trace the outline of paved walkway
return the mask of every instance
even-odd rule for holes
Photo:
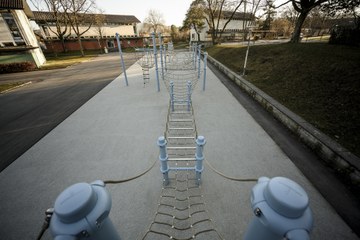
[[[150,71],[151,82],[143,86],[141,67],[136,64],[128,69],[129,87],[125,86],[122,74],[43,138],[0,174],[0,236],[4,239],[35,239],[42,225],[44,217],[44,210],[53,206],[56,197],[67,187],[78,182],[91,182],[95,180],[124,179],[137,175],[151,166],[158,158],[159,151],[155,140],[164,133],[169,100],[169,96],[163,83],[160,92],[156,92],[155,75],[154,70]],[[220,172],[235,178],[250,178],[284,176],[298,182],[308,193],[314,217],[314,229],[311,235],[312,239],[324,239],[343,240],[358,239],[333,209],[266,133],[254,120],[212,73],[208,70],[206,92],[201,91],[201,85],[198,85],[193,94],[193,109],[198,133],[205,136],[207,143],[205,147],[205,160]],[[154,219],[162,189],[162,177],[158,161],[153,169],[142,177],[126,183],[106,186],[112,195],[113,205],[110,216],[122,239],[142,239]],[[213,221],[216,231],[225,239],[241,239],[253,214],[250,208],[250,192],[254,182],[241,183],[229,180],[215,173],[205,164],[201,188],[206,208]],[[48,231],[42,239],[51,239]]]

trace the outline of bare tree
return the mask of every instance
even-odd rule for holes
[[[103,37],[105,33],[105,30],[104,25],[106,21],[106,17],[104,14],[104,10],[100,9],[97,9],[97,13],[94,16],[94,25],[97,36],[98,34],[97,41],[98,39],[99,48],[101,49],[101,53],[103,51],[103,47],[101,43],[102,43]]]
[[[85,56],[83,49],[81,38],[82,35],[89,31],[92,26],[95,22],[95,18],[90,13],[94,12],[95,4],[94,0],[64,0],[66,1],[61,1],[63,8],[68,10],[65,13],[68,21],[72,29],[77,37],[82,57]]]
[[[229,22],[230,22],[235,14],[242,4],[243,4],[244,0],[201,0],[204,7],[206,21],[209,26],[213,45],[220,43],[221,36]],[[226,18],[224,15],[226,12]],[[225,22],[221,21],[225,19]]]
[[[156,33],[159,30],[163,29],[165,22],[162,13],[159,12],[153,9],[151,9],[148,14],[148,17],[145,18],[144,23],[144,24],[149,26],[153,31],[154,32]]]
[[[44,23],[46,25],[46,29],[50,31],[57,36],[57,38],[61,41],[63,50],[65,53],[67,50],[65,44],[65,40],[71,33],[69,24],[65,13],[67,9],[63,7],[59,0],[31,0],[33,6],[40,12],[35,12],[35,16],[37,21]],[[52,39],[50,39],[51,44],[52,46]]]

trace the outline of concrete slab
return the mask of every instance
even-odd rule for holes
[[[5,239],[35,239],[42,225],[45,210],[52,206],[57,196],[67,187],[78,182],[91,182],[95,180],[123,179],[137,175],[150,167],[154,161],[158,161],[158,150],[155,140],[164,133],[169,98],[165,86],[161,83],[161,92],[156,92],[155,73],[152,69],[150,83],[143,86],[141,67],[135,64],[127,71],[130,86],[126,87],[122,75],[116,79],[35,145],[0,174],[0,236]],[[205,158],[213,167],[229,176],[239,178],[250,178],[282,176],[290,178],[300,184],[309,194],[315,221],[312,239],[358,239],[349,228],[280,149],[212,73],[207,71],[208,79],[205,93],[198,84],[193,96],[193,105],[198,132],[206,137]],[[159,170],[159,162],[143,177],[123,184],[107,186],[112,196],[113,206],[110,216],[122,239],[142,239],[154,217],[162,187],[162,177]],[[252,216],[250,205],[250,192],[254,182],[244,182],[231,181],[217,175],[206,164],[201,189],[209,212],[215,224],[216,229],[224,239],[241,239]],[[47,231],[43,239],[52,239]]]

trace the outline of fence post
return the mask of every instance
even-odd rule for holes
[[[153,45],[154,56],[155,66],[156,71],[157,87],[157,91],[160,92],[160,88],[159,77],[158,69],[157,54],[157,50],[156,43],[155,34],[154,32],[150,35],[152,35]]]
[[[158,139],[157,144],[159,146],[160,150],[159,161],[160,159],[161,165],[160,169],[163,175],[163,181],[164,185],[168,185],[169,184],[169,180],[168,173],[170,169],[169,170],[168,161],[168,155],[166,149],[167,142],[164,136],[160,136]]]
[[[203,82],[203,91],[205,91],[206,79],[206,75],[207,61],[207,52],[204,52],[204,67]]]
[[[128,81],[126,72],[126,68],[124,62],[122,51],[120,42],[119,35],[120,34],[116,33],[116,38],[119,51],[119,55],[120,53],[122,67],[124,74],[126,86],[128,86]]]
[[[195,168],[196,174],[197,183],[200,184],[201,180],[201,173],[202,173],[204,169],[203,164],[204,157],[203,152],[204,145],[206,144],[206,140],[205,140],[204,136],[198,136],[198,138],[196,140],[196,152],[195,156],[196,160],[196,164]]]

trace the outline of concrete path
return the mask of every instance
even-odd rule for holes
[[[2,239],[35,239],[42,225],[46,208],[52,207],[57,196],[67,187],[78,182],[91,182],[95,180],[124,179],[137,175],[150,167],[154,161],[158,161],[158,148],[155,140],[164,133],[168,107],[169,95],[162,83],[160,92],[156,92],[155,73],[152,69],[150,83],[143,86],[141,67],[136,64],[128,69],[129,87],[125,86],[122,74],[91,99],[26,152],[0,174],[0,235]],[[207,71],[207,87],[204,93],[199,84],[193,94],[193,106],[198,133],[206,137],[205,158],[214,168],[228,176],[239,178],[250,178],[284,176],[298,182],[308,193],[315,223],[311,238],[316,239],[350,240],[358,238],[335,212],[335,211],[265,132],[220,82],[211,71]],[[123,184],[106,186],[112,195],[113,205],[110,216],[122,239],[142,239],[154,218],[162,188],[162,176],[157,162],[155,167],[149,172],[140,178]],[[213,220],[216,229],[224,239],[241,239],[253,215],[250,206],[250,192],[255,182],[244,183],[231,181],[215,173],[205,164],[201,188],[206,206]],[[42,239],[51,239],[48,231]]]

